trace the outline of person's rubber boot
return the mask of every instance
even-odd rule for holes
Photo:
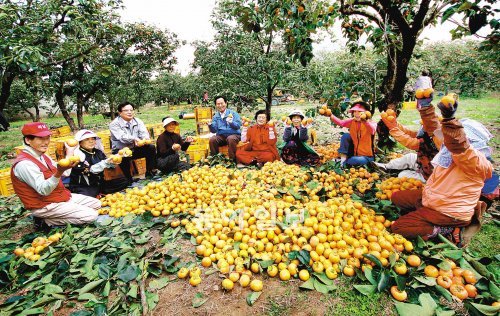
[[[40,231],[48,232],[50,230],[50,226],[46,224],[45,219],[33,216],[32,216],[35,229],[35,230]]]

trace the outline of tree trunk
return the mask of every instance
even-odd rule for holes
[[[25,112],[29,114],[27,115],[29,115],[31,120],[33,121],[31,122],[36,122],[36,117],[32,112],[27,109],[24,109]]]
[[[77,120],[79,129],[83,129],[84,128],[83,113],[84,105],[85,103],[83,94],[80,92],[78,92],[77,95],[76,103],[77,107]]]
[[[37,102],[36,101],[34,105],[35,111],[35,121],[38,122],[40,121],[40,114],[39,103]]]
[[[11,87],[14,80],[16,76],[15,72],[10,71],[8,67],[4,73],[4,75],[1,83],[0,100],[0,112],[3,112],[6,106],[8,100],[10,96]]]
[[[73,119],[72,119],[66,106],[64,100],[64,95],[62,91],[62,87],[56,92],[55,97],[56,101],[62,114],[72,131],[75,132],[77,129]]]
[[[391,47],[388,50],[387,62],[388,62],[387,74],[384,78],[381,89],[384,96],[383,100],[379,103],[378,107],[381,112],[391,108],[397,113],[399,113],[399,105],[403,100],[405,86],[408,81],[407,74],[408,66],[416,44],[416,37],[403,40],[403,46],[402,51]],[[383,150],[387,149],[392,150],[397,143],[389,137],[389,130],[382,121],[379,121],[377,126],[378,140],[377,147]]]
[[[267,94],[266,107],[266,111],[269,117],[271,116],[271,112],[272,100],[273,90],[274,90],[270,84],[268,84],[267,89]]]

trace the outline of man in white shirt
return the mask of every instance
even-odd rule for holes
[[[130,162],[135,159],[142,158],[146,158],[146,176],[153,176],[156,165],[156,147],[152,144],[144,144],[144,140],[150,140],[150,135],[144,123],[140,119],[135,117],[135,112],[134,105],[129,102],[122,102],[117,108],[119,116],[112,121],[109,126],[111,137],[112,152],[116,154],[122,148],[127,147],[131,149],[133,153],[131,157],[123,157],[120,166],[125,176],[131,183],[132,179],[130,171]]]
[[[45,154],[50,143],[51,132],[44,123],[34,122],[25,124],[21,130],[24,137],[25,148],[17,157],[11,169],[11,178],[14,190],[21,200],[25,208],[31,211],[36,224],[54,226],[69,224],[83,224],[92,222],[97,218],[101,203],[97,199],[78,194],[73,194],[65,188],[60,178],[79,162],[73,162],[68,166],[56,165],[52,159]]]

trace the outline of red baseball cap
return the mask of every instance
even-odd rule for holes
[[[37,122],[30,122],[32,123],[27,123],[23,126],[21,131],[24,136],[28,136],[29,135],[39,137],[43,137],[50,136],[52,133],[45,123]]]

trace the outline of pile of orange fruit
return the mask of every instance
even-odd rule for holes
[[[476,275],[472,271],[458,267],[454,261],[447,259],[450,269],[446,270],[431,265],[427,265],[424,270],[425,275],[436,279],[437,284],[448,290],[453,295],[459,299],[462,300],[469,298],[473,298],[477,296],[478,292],[475,286],[477,282]]]
[[[305,280],[309,278],[308,272],[297,269],[300,261],[289,258],[290,252],[304,249],[310,252],[311,258],[310,265],[315,272],[325,272],[328,278],[335,278],[341,273],[352,277],[356,269],[363,265],[374,265],[362,255],[371,253],[387,266],[389,255],[410,249],[411,243],[400,236],[388,232],[391,222],[350,197],[354,190],[369,188],[378,177],[378,173],[370,173],[364,168],[352,168],[342,175],[334,172],[318,172],[313,169],[307,169],[277,161],[263,165],[263,169],[231,169],[221,166],[196,166],[178,175],[174,175],[160,182],[150,182],[145,187],[129,189],[123,194],[117,193],[106,196],[101,200],[104,207],[101,212],[117,217],[132,213],[150,212],[155,216],[186,215],[183,219],[175,217],[170,220],[170,227],[183,226],[197,241],[196,253],[200,256],[203,268],[213,266],[227,276],[222,285],[223,289],[230,290],[237,281],[242,287],[249,286],[255,291],[262,288],[262,283],[254,276],[263,271],[258,262],[265,261],[271,263],[266,269],[267,274],[285,281],[295,277]],[[194,272],[183,270],[178,277],[186,277],[190,273],[190,284],[195,285],[201,283],[201,276]],[[341,269],[340,262],[344,258],[348,264]]]
[[[376,192],[376,197],[382,200],[390,199],[393,193],[398,191],[405,190],[411,190],[418,189],[422,188],[423,184],[421,181],[413,178],[401,177],[403,178],[392,177],[385,180],[381,183],[376,185],[378,192]]]
[[[19,257],[23,257],[31,261],[36,261],[40,259],[40,254],[50,245],[59,241],[62,237],[62,233],[56,233],[47,237],[36,237],[32,242],[30,247],[25,248],[17,248],[14,250],[14,254]]]
[[[320,155],[321,159],[321,163],[324,163],[336,158],[339,158],[339,155],[338,150],[340,146],[339,142],[327,145],[315,146],[313,147],[316,152]]]

